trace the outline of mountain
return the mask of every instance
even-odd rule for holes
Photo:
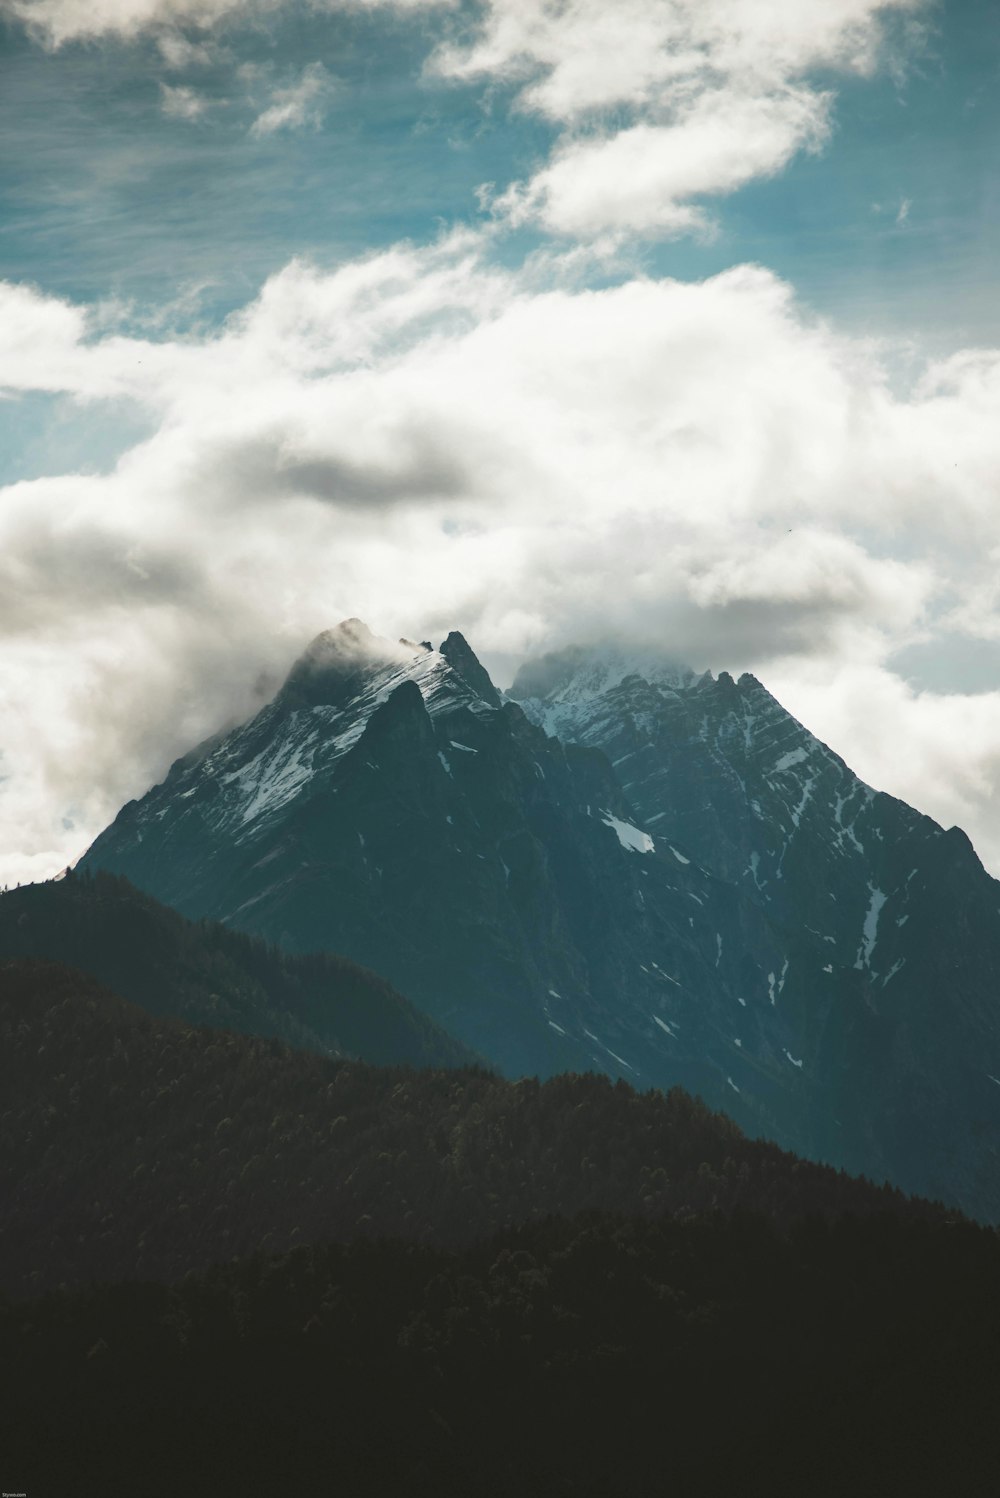
[[[785,949],[762,916],[728,885],[640,830],[603,753],[558,744],[497,693],[464,639],[452,633],[439,650],[379,640],[354,620],[314,641],[274,700],[251,723],[179,760],[163,784],[124,810],[88,853],[83,867],[115,869],[188,915],[209,916],[251,930],[291,951],[334,949],[377,969],[469,1046],[513,1075],[596,1068],[649,1085],[681,1083],[717,1102],[741,1098],[726,1081],[732,1039],[719,1047],[713,1015],[698,995],[738,1016],[747,963],[779,967]],[[797,1073],[785,1060],[744,1109],[745,1119],[784,1139],[782,1110]],[[754,925],[720,948],[718,933],[738,928],[744,903]]]
[[[321,1241],[394,1236],[444,1246],[461,1246],[522,1222],[597,1210],[657,1217],[759,1211],[778,1227],[811,1212],[827,1218],[889,1214],[900,1220],[942,1222],[945,1212],[746,1139],[733,1124],[680,1092],[638,1095],[625,1084],[594,1076],[511,1083],[479,1069],[378,1067],[288,1049],[277,1042],[151,1016],[78,971],[56,963],[0,962],[0,1085],[4,1114],[0,1151],[0,1291],[19,1296],[92,1280],[174,1279],[227,1258]]]
[[[45,958],[83,970],[153,1014],[275,1038],[331,1056],[351,1056],[386,1065],[468,1066],[479,1059],[440,1029],[381,978],[346,959],[328,954],[291,956],[217,924],[189,922],[120,878],[98,871],[0,894],[0,959]]]
[[[966,839],[865,786],[751,678],[697,676],[662,658],[578,651],[530,663],[504,699],[460,634],[432,647],[381,640],[351,620],[311,645],[273,701],[249,723],[178,760],[163,783],[126,808],[86,855],[85,867],[114,869],[181,910],[253,931],[289,950],[333,949],[381,972],[453,1034],[510,1075],[597,1068],[641,1087],[682,1085],[784,1146],[955,1204],[988,1219],[1000,1218],[1000,886],[984,872]]]

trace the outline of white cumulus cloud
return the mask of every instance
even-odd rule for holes
[[[916,17],[926,0],[834,0],[818,5],[795,0],[623,0],[611,7],[602,0],[490,0],[470,41],[442,43],[429,66],[444,78],[496,80],[514,89],[516,106],[551,119],[563,131],[551,158],[526,181],[512,184],[493,206],[518,224],[533,218],[552,231],[580,236],[686,232],[707,226],[701,199],[730,191],[753,179],[775,173],[800,149],[816,149],[828,133],[831,94],[811,80],[818,70],[870,74],[887,50],[887,22]]]

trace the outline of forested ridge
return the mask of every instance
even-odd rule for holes
[[[0,958],[42,957],[84,970],[153,1014],[179,1016],[191,1023],[280,1038],[292,1045],[330,1055],[357,1055],[377,1064],[407,1063],[436,1066],[469,1064],[477,1059],[377,974],[329,952],[294,956],[212,921],[190,921],[132,886],[126,879],[102,872],[69,874],[64,879],[11,890],[0,895]]]
[[[422,1242],[458,1246],[525,1220],[586,1210],[690,1216],[712,1211],[753,1210],[781,1224],[807,1213],[894,1213],[905,1218],[941,1220],[945,1211],[747,1139],[731,1122],[681,1091],[644,1093],[595,1075],[508,1082],[482,1069],[432,1070],[381,1068],[289,1050],[278,1041],[204,1029],[148,1015],[70,968],[24,961],[0,966],[0,1196],[0,1261],[4,1287],[16,1295],[91,1279],[172,1278],[222,1259],[324,1239],[401,1235]]]
[[[301,1247],[280,1258],[254,1257],[187,1278],[180,1284],[103,1287],[0,1307],[0,1359],[14,1374],[3,1408],[3,1480],[31,1492],[224,1498],[279,1492],[306,1498],[418,1495],[422,1498],[728,1498],[729,1494],[824,1498],[996,1493],[1000,1251],[994,1233],[971,1224],[908,1218],[893,1212],[828,1220],[814,1214],[782,1229],[756,1212],[687,1218],[552,1217],[458,1251],[394,1242]]]

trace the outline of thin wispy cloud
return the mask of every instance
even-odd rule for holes
[[[334,84],[321,62],[315,62],[306,67],[295,83],[273,89],[268,106],[255,119],[250,128],[251,135],[262,137],[280,132],[319,127]]]
[[[198,69],[208,67],[219,61],[224,54],[223,50],[211,39],[193,40],[182,33],[168,30],[157,35],[157,48],[165,64],[170,68],[176,70]]]
[[[0,0],[0,17],[8,17],[27,26],[54,48],[75,40],[108,37],[134,38],[147,32],[183,33],[185,28],[201,33],[234,21],[252,22],[279,12],[298,8],[298,0]],[[450,9],[458,0],[316,0],[317,10],[413,12]]]
[[[173,86],[161,83],[160,87],[161,97],[161,106],[164,114],[169,117],[193,122],[203,117],[213,102],[189,86],[183,85]]]

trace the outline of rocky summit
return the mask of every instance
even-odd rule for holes
[[[353,619],[313,641],[274,700],[249,723],[194,750],[139,802],[130,803],[87,853],[85,865],[112,869],[189,916],[212,916],[295,951],[335,950],[380,972],[455,1036],[511,1076],[597,1069],[644,1087],[684,1084],[747,1128],[799,1151],[997,1219],[1000,1209],[1000,885],[982,869],[967,839],[866,786],[750,677],[696,675],[661,654],[577,649],[530,662],[502,697],[463,636],[453,632],[439,647],[380,639]]]

